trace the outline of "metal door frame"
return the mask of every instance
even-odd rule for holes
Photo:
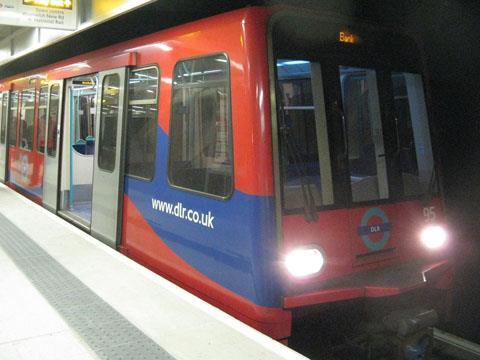
[[[57,81],[50,81],[48,84],[48,92],[47,113],[45,137],[44,162],[43,189],[43,206],[56,214],[58,207],[59,181],[59,175],[61,142],[62,140],[61,133],[63,118],[64,80],[59,80]],[[48,155],[48,134],[49,134],[51,91],[53,86],[59,85],[58,101],[59,101],[57,117],[56,142],[56,156],[52,157]]]
[[[92,209],[91,234],[98,239],[113,248],[117,248],[120,242],[123,206],[126,132],[127,89],[128,69],[125,67],[98,72],[97,103],[97,112],[95,128],[95,144],[94,167],[92,197]],[[115,74],[119,75],[120,80],[119,93],[119,101],[117,119],[116,148],[115,165],[112,172],[101,169],[98,164],[99,159],[100,137],[100,130],[102,123],[102,106],[104,81],[107,76]]]
[[[9,151],[8,138],[9,112],[10,100],[10,91],[4,91],[0,93],[0,97],[2,101],[0,101],[0,107],[1,105],[0,112],[1,112],[3,108],[3,99],[6,94],[6,113],[1,115],[0,122],[0,132],[1,130],[1,124],[5,122],[5,133],[4,144],[0,144],[0,157],[3,153],[5,163],[4,164],[4,168],[0,170],[0,181],[5,183],[8,179],[8,155]]]

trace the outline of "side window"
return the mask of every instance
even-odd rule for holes
[[[35,98],[35,89],[30,89],[22,92],[21,100],[20,117],[20,148],[31,151],[33,149],[34,129]]]
[[[119,106],[119,94],[120,78],[118,74],[104,76],[102,87],[101,108],[100,125],[99,144],[98,165],[100,169],[112,172],[115,168],[118,118]]]
[[[149,180],[153,178],[155,170],[155,164],[157,125],[158,74],[157,68],[148,68],[132,71],[129,78],[128,111],[126,145],[126,166],[125,171],[127,175],[133,176]]]
[[[43,86],[45,87],[41,87],[39,95],[38,117],[37,140],[37,151],[44,154],[45,144],[45,136],[46,124],[47,108],[48,90],[48,86]]]
[[[394,102],[395,118],[398,136],[398,154],[402,177],[404,192],[404,196],[413,196],[423,194],[432,185],[430,184],[434,179],[434,165],[424,92],[421,76],[417,74],[397,72],[399,73],[392,73],[392,78]]]
[[[230,92],[228,62],[226,55],[221,54],[206,57],[181,61],[177,63],[174,69],[172,89],[172,105],[170,129],[169,166],[169,179],[172,185],[200,192],[222,197],[226,197],[231,194],[233,186],[233,165],[230,100]]]
[[[0,142],[1,144],[5,144],[6,140],[6,125],[8,116],[7,113],[7,106],[8,96],[7,94],[3,94],[1,103],[0,116],[1,127],[0,136]]]
[[[52,157],[56,157],[57,147],[57,129],[59,113],[59,89],[60,89],[59,85],[52,85],[50,89],[50,94],[48,114],[48,122],[47,147],[47,152],[48,156]]]
[[[11,93],[10,104],[9,115],[8,138],[8,144],[12,146],[16,146],[17,144],[17,132],[18,110],[18,91],[15,91]]]

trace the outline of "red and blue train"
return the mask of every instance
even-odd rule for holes
[[[428,288],[447,294],[451,281],[452,269],[437,168],[435,164],[421,59],[415,43],[403,34],[330,14],[287,7],[260,7],[254,6],[187,23],[38,68],[0,80],[0,180],[133,259],[274,338],[286,339],[291,335],[292,317],[296,309],[313,309],[318,305],[353,299],[391,297]]]

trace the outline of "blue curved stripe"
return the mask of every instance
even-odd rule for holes
[[[274,207],[273,196],[252,196],[235,190],[231,198],[225,201],[211,198],[173,188],[167,183],[168,136],[158,127],[155,179],[150,182],[128,177],[125,182],[125,191],[145,219],[160,238],[180,257],[194,268],[222,286],[259,305],[273,307],[281,306],[280,286],[277,256],[277,243],[275,234]],[[175,204],[179,202],[186,207],[206,214],[210,212],[215,217],[213,229],[155,210],[152,206],[152,198]]]

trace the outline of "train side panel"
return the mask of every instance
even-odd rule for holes
[[[275,227],[269,118],[268,113],[267,84],[268,80],[266,35],[267,13],[257,9],[223,16],[220,23],[216,17],[183,27],[181,31],[168,31],[155,43],[145,46],[139,53],[140,65],[158,63],[161,75],[159,116],[155,178],[150,182],[126,176],[122,252],[145,264],[255,327],[277,338],[289,337],[290,325],[290,313],[282,310],[280,281],[278,277],[277,246]],[[175,64],[182,59],[199,57],[220,53],[226,54],[230,65],[230,72],[234,167],[234,191],[230,198],[221,200],[175,188],[169,185],[168,174],[169,133],[171,112],[172,76]],[[212,220],[206,226],[184,219],[181,214],[191,210]],[[172,50],[162,52],[158,48]]]
[[[38,151],[38,107],[39,95],[37,81],[35,80],[31,82],[23,79],[14,82],[13,89],[19,93],[17,113],[16,130],[9,130],[9,136],[16,134],[16,143],[8,146],[8,165],[9,181],[10,185],[14,187],[36,202],[41,202],[42,196],[43,168],[43,153]],[[32,97],[34,104],[25,104],[23,100],[24,92],[33,92]],[[32,112],[33,124],[27,124],[26,119],[26,111]],[[9,142],[13,141],[9,138]],[[28,105],[28,108],[24,105]]]

